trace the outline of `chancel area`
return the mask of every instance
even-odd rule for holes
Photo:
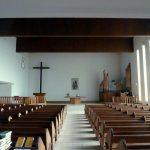
[[[150,149],[150,90],[150,16],[150,2],[147,0],[115,0],[111,3],[109,0],[77,1],[70,0],[42,1],[23,1],[15,0],[8,2],[9,1],[0,2],[0,106],[0,150],[22,149],[51,150],[129,150],[135,149],[138,150],[146,150]]]

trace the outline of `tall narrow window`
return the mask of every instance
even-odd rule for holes
[[[142,45],[142,49],[143,59],[143,64],[144,78],[144,85],[145,97],[145,101],[148,101],[148,92],[147,79],[147,71],[146,62],[146,58],[145,45]]]
[[[140,67],[140,57],[139,50],[136,51],[137,59],[137,68],[138,82],[138,86],[139,100],[141,101],[142,100],[141,95],[141,80]]]

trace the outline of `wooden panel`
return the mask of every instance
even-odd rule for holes
[[[99,94],[100,98],[100,102],[112,102],[112,97],[117,93],[115,92],[100,92]]]
[[[47,38],[42,37],[40,38],[17,38],[17,44],[16,51],[19,52],[133,52],[133,38],[120,38],[94,37],[45,37]]]
[[[91,36],[89,37],[96,36],[141,36],[150,35],[150,19],[131,19],[109,18],[1,18],[0,21],[0,36],[53,36]]]

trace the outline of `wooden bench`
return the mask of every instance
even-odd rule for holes
[[[54,108],[54,105],[48,106],[31,106],[27,105],[29,106],[25,106],[14,108],[15,107],[11,106],[12,109],[8,109],[6,110],[7,107],[6,106],[4,111],[0,113],[0,130],[4,130],[9,129],[13,131],[12,134],[13,139],[14,141],[16,137],[25,135],[28,136],[41,136],[45,145],[46,149],[46,150],[50,149],[50,150],[54,148],[53,147],[58,135],[58,131],[62,125],[64,119],[66,115],[66,108],[64,105],[56,106]],[[42,133],[40,132],[46,129],[48,131],[50,138],[49,137],[50,141],[51,148],[47,145],[47,142],[45,137],[43,133],[47,134],[46,133],[48,132],[43,132]],[[8,117],[10,117],[9,115],[13,116],[10,122],[8,122]],[[22,114],[21,115],[18,119],[18,113]],[[34,112],[30,110],[34,108]],[[39,130],[41,135],[38,135],[39,131],[38,133]],[[24,113],[27,111],[28,111],[28,113]]]
[[[57,119],[57,115],[56,117],[53,116],[56,116],[50,113],[46,114],[44,113],[45,115],[38,113],[39,114],[34,114],[23,116],[18,119],[14,118],[11,120],[9,124],[13,125],[13,124],[17,125],[17,124],[21,125],[20,124],[24,125],[22,124],[27,124],[31,126],[36,123],[38,125],[45,124],[46,127],[50,125],[52,126],[52,130],[51,128],[50,131],[52,138],[52,143],[56,142],[54,141],[57,140],[58,134],[60,129],[59,128],[59,124]],[[4,118],[5,120],[1,120],[2,125],[7,125],[8,123],[7,119],[5,119],[5,115]]]
[[[42,139],[44,144],[45,144],[46,150],[50,150],[52,149],[51,146],[52,146],[51,143],[52,145],[51,141],[51,137],[48,129],[47,128],[31,127],[32,126],[28,127],[17,127],[15,126],[7,127],[4,126],[0,128],[0,131],[11,130],[12,132],[12,140],[15,141],[16,139],[16,137],[24,136],[28,136],[39,137],[39,135]]]
[[[117,147],[116,150],[149,150],[150,148],[150,142],[148,143],[134,143],[136,142],[132,143],[127,143],[126,140],[122,139],[121,141],[120,139],[120,142]]]
[[[117,132],[119,133],[114,133],[113,129],[111,128],[108,133],[106,139],[105,143],[106,145],[106,149],[109,150],[116,149],[118,145],[120,140],[123,139],[125,139],[128,143],[132,143],[131,144],[135,142],[138,143],[149,143],[150,135],[148,132],[146,135],[144,131],[143,134],[141,130],[141,133],[136,132],[138,133],[135,134],[134,132],[134,134],[129,132],[125,134],[126,133]]]
[[[150,126],[148,125],[138,124],[140,125],[136,124],[127,124],[123,125],[123,124],[119,126],[119,125],[116,124],[116,126],[114,125],[107,125],[103,123],[101,126],[100,133],[100,140],[101,146],[104,146],[104,142],[107,135],[107,132],[108,134],[110,128],[113,128],[113,131],[116,133],[120,132],[124,134],[130,133],[131,134],[136,134],[141,133],[146,134],[150,134]]]
[[[138,143],[139,144],[146,145],[146,140],[149,144],[148,139],[150,136],[150,119],[149,106],[147,105],[122,104],[109,104],[106,106],[87,106],[85,107],[85,111],[86,115],[93,127],[100,140],[101,146],[102,144],[103,147],[105,142],[108,150],[109,150],[113,148],[116,148],[116,144],[117,146],[121,138],[125,138],[127,140],[128,146],[129,144],[131,145],[134,140],[137,139],[139,140]],[[113,134],[110,134],[110,128],[113,128],[114,130]],[[140,144],[140,142],[139,135],[140,136],[144,139]],[[106,122],[105,126],[104,127],[102,123],[104,121]],[[112,146],[111,142],[113,142]]]

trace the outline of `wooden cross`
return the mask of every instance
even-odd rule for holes
[[[33,69],[40,69],[40,93],[42,93],[42,70],[45,69],[50,69],[50,67],[43,67],[42,62],[40,62],[40,67],[33,67]]]

